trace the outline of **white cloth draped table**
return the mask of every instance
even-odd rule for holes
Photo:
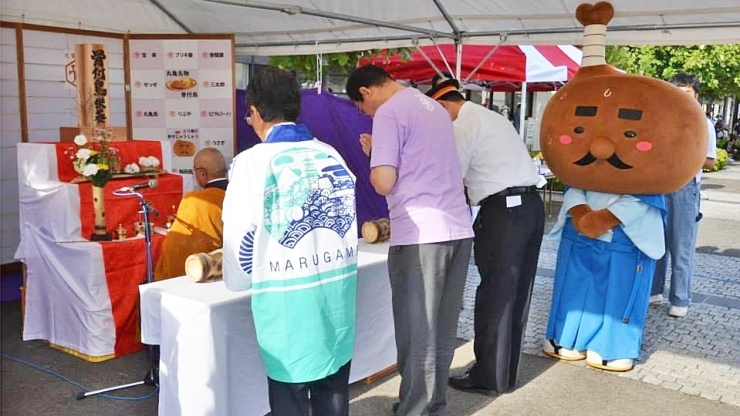
[[[79,185],[59,180],[58,163],[72,163],[66,160],[57,160],[56,143],[19,143],[17,147],[19,188],[20,235],[22,239],[14,257],[26,264],[25,311],[23,333],[23,340],[42,339],[70,350],[73,354],[94,362],[116,357],[117,332],[122,328],[117,326],[111,301],[116,295],[137,297],[136,280],[119,282],[126,292],[112,293],[107,281],[103,247],[100,243],[86,241],[81,232],[80,198]],[[121,251],[123,259],[133,267],[146,263],[142,243],[129,240],[111,248]],[[162,168],[166,170],[172,167],[172,149],[167,142],[162,142]],[[182,175],[182,194],[193,189],[192,175]]]
[[[142,341],[147,344],[160,345],[160,375],[159,416],[262,416],[269,412],[267,382],[256,339],[250,304],[250,291],[240,292],[228,291],[222,281],[195,284],[185,276],[140,286],[142,327]],[[371,245],[361,241],[359,245],[357,303],[357,332],[349,382],[358,381],[396,364],[396,352],[387,261],[388,243]]]

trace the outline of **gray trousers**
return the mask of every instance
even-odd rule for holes
[[[446,384],[456,342],[456,332],[473,239],[455,241],[415,245],[391,246],[389,250],[388,263],[391,288],[396,344],[398,353],[397,362],[402,379],[399,393],[400,403],[396,416],[444,415]]]

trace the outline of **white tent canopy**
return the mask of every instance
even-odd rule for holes
[[[573,13],[582,0],[371,0],[261,0],[3,0],[1,14],[2,20],[82,29],[138,33],[235,33],[238,53],[258,55],[309,54],[442,43],[508,44],[581,44],[582,28]],[[655,44],[736,43],[740,38],[740,0],[612,0],[616,13],[609,26],[608,43],[628,45]]]

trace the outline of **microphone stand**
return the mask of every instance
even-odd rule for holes
[[[110,387],[92,391],[78,393],[76,397],[79,400],[101,394],[133,387],[143,385],[158,387],[159,383],[159,351],[156,345],[145,344],[150,366],[143,380],[131,383]],[[143,213],[144,223],[144,233],[146,249],[146,256],[147,276],[146,283],[150,283],[154,282],[153,269],[152,242],[152,238],[151,234],[152,230],[149,213],[153,209],[140,193],[130,188],[127,189],[114,191],[113,194],[117,196],[135,196],[139,199],[140,205],[140,209],[139,213]]]

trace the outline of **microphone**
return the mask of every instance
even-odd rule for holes
[[[130,186],[131,187],[123,187],[115,191],[116,192],[130,192],[135,191],[139,189],[150,188],[156,188],[158,185],[158,181],[155,179],[151,179],[147,182],[138,184]]]

